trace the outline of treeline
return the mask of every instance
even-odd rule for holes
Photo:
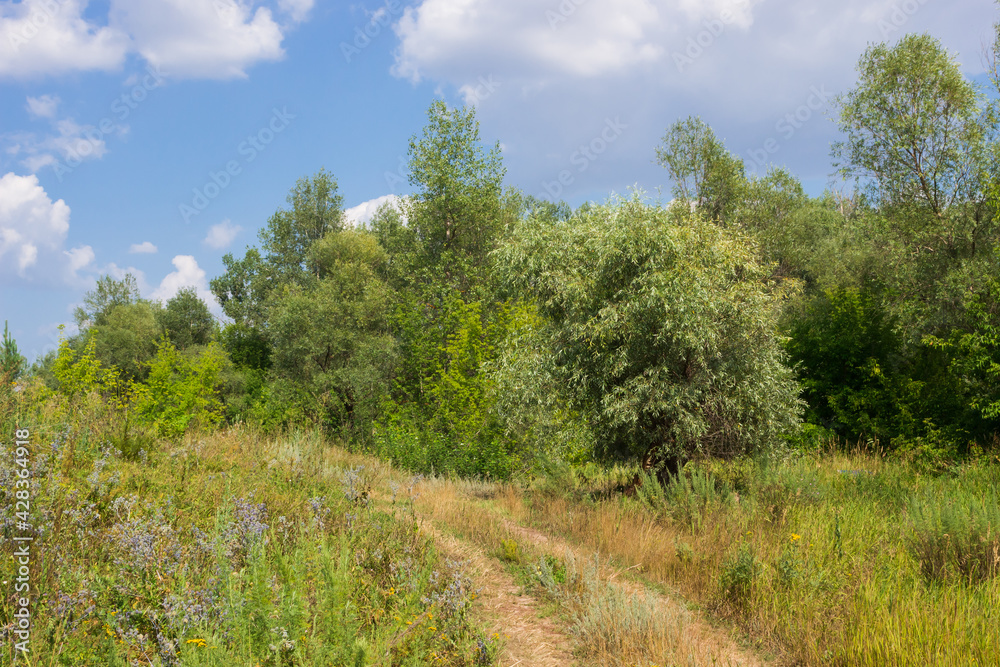
[[[694,455],[734,456],[790,446],[811,447],[831,437],[941,462],[995,446],[1000,406],[998,207],[1000,203],[996,102],[963,76],[955,60],[929,35],[909,35],[896,44],[870,47],[860,59],[858,85],[837,99],[842,139],[832,154],[851,191],[813,197],[783,168],[753,177],[701,119],[689,118],[670,126],[655,154],[673,182],[672,202],[651,201],[641,193],[578,207],[538,200],[505,186],[500,149],[482,145],[473,109],[431,105],[425,130],[409,142],[410,198],[381,208],[365,228],[347,224],[335,176],[325,171],[300,180],[243,257],[225,255],[225,273],[210,284],[229,321],[220,328],[194,293],[184,290],[163,306],[140,299],[133,280],[101,279],[77,315],[80,333],[33,367],[34,391],[66,401],[90,391],[114,409],[125,442],[130,428],[175,437],[196,426],[243,419],[274,429],[309,424],[415,469],[504,478],[544,460],[628,459],[672,469]]]

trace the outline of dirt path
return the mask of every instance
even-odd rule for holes
[[[684,640],[700,664],[707,664],[731,667],[767,667],[767,663],[740,646],[726,633],[714,627],[694,614],[688,614],[683,629]],[[585,552],[561,539],[521,525],[507,519],[499,518],[511,533],[553,555],[565,558],[568,554],[578,561],[592,559],[594,554],[590,551]],[[619,577],[625,571],[606,568],[602,574],[615,585],[632,595],[650,595],[664,615],[674,615],[679,605],[676,601],[637,582]]]
[[[521,593],[520,588],[497,560],[490,557],[476,546],[439,531],[426,521],[421,521],[420,528],[449,556],[466,564],[465,571],[479,589],[482,614],[490,625],[490,634],[496,633],[505,639],[500,661],[501,667],[523,666],[562,667],[577,664],[571,655],[572,645],[564,630],[550,619],[540,617],[537,600]]]
[[[578,563],[594,561],[594,551],[574,545],[556,536],[523,526],[504,516],[498,508],[477,494],[469,495],[448,480],[434,479],[420,483],[420,501],[413,507],[421,517],[422,528],[447,553],[456,555],[467,563],[474,580],[482,587],[484,614],[497,632],[507,636],[507,651],[501,663],[504,667],[516,665],[564,665],[577,664],[572,655],[574,646],[558,618],[540,619],[538,604],[532,597],[522,594],[502,562],[488,555],[481,545],[496,543],[508,535],[525,548],[525,553],[546,553],[559,558],[570,556]],[[626,571],[603,564],[600,578],[630,597],[643,597],[651,602],[662,627],[678,627],[670,636],[672,656],[686,664],[726,667],[764,667],[768,664],[751,651],[740,646],[727,631],[712,626],[698,612],[685,609],[682,602],[652,590],[640,582],[629,579]]]

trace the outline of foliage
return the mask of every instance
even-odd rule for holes
[[[86,294],[82,307],[78,307],[75,312],[75,319],[81,329],[104,324],[107,316],[115,307],[130,305],[140,300],[140,294],[135,276],[129,273],[120,280],[115,279],[109,275],[101,276],[96,282],[94,289]]]
[[[25,370],[26,364],[25,358],[21,355],[15,340],[10,334],[6,320],[4,330],[2,341],[0,344],[0,377],[5,385],[17,380]]]
[[[209,426],[219,423],[221,416],[221,404],[218,397],[219,376],[224,364],[224,354],[218,344],[211,343],[193,355],[181,354],[170,340],[161,339],[146,382],[138,388],[134,404],[140,420],[152,426],[161,437],[177,438],[184,434],[192,425]]]
[[[138,301],[134,303],[114,306],[100,319],[102,323],[92,326],[84,336],[96,343],[95,351],[98,359],[107,367],[113,366],[119,369],[127,379],[140,380],[144,379],[149,369],[149,364],[156,351],[156,342],[162,333],[162,328],[158,321],[159,305],[144,301]]]
[[[409,146],[409,179],[415,190],[405,208],[407,223],[417,243],[414,267],[417,271],[433,270],[434,279],[464,293],[479,288],[484,276],[488,255],[504,230],[502,181],[505,173],[498,145],[486,151],[481,144],[474,108],[449,109],[444,102],[435,101],[428,111],[428,122],[420,138],[412,137]]]
[[[158,313],[158,321],[168,337],[180,351],[194,345],[203,346],[209,343],[215,330],[215,321],[206,304],[202,301],[193,287],[187,287],[179,290],[175,296],[168,300],[163,310]]]
[[[665,209],[645,204],[637,197],[594,208],[559,225],[529,219],[518,226],[510,242],[497,252],[501,276],[509,288],[536,299],[546,323],[547,348],[545,362],[560,377],[574,405],[586,412],[595,427],[603,454],[666,461],[698,452],[724,456],[776,446],[798,423],[797,388],[786,365],[776,332],[776,320],[782,292],[755,258],[755,247],[741,234],[727,232],[682,205]]]
[[[306,403],[301,406],[308,418],[339,431],[364,436],[381,405],[394,359],[395,345],[388,328],[389,288],[379,276],[386,255],[372,236],[363,232],[343,231],[330,233],[309,251],[309,260],[315,267],[317,281],[309,288],[288,286],[272,300],[269,334],[273,342],[271,377],[277,381],[293,384]]]
[[[722,143],[707,124],[698,117],[689,117],[675,123],[669,128],[656,152],[658,163],[667,169],[674,184],[673,193],[676,198],[696,205],[707,218],[724,225],[729,222],[734,211],[744,198],[743,189],[745,185],[744,166],[741,160],[727,151]]]

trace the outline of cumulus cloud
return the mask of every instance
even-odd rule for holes
[[[60,99],[56,96],[46,94],[36,98],[28,96],[26,108],[33,117],[42,118],[53,118],[57,109]]]
[[[181,288],[193,287],[200,298],[217,314],[220,310],[218,303],[209,289],[205,271],[201,269],[194,257],[189,255],[178,255],[173,258],[172,263],[176,270],[164,277],[158,287],[151,292],[150,299],[165,302],[177,294]]]
[[[94,259],[94,252],[88,245],[67,250],[64,246],[69,229],[70,209],[63,200],[52,201],[34,175],[22,176],[7,172],[0,180],[0,283],[9,284],[20,282],[37,283],[71,283],[77,279],[77,273],[91,264]]]
[[[230,220],[226,219],[220,223],[211,227],[206,237],[203,241],[204,244],[214,249],[223,249],[229,246],[233,241],[242,228],[232,224]]]
[[[830,121],[832,96],[854,84],[856,60],[871,42],[898,41],[906,32],[932,32],[974,74],[981,71],[980,52],[996,16],[990,3],[954,5],[893,0],[847,0],[837,3],[769,3],[758,0],[449,0],[419,0],[393,25],[399,41],[392,73],[401,78],[427,81],[477,107],[484,140],[503,139],[506,165],[514,184],[533,194],[548,197],[547,184],[556,197],[601,196],[594,190],[624,189],[637,182],[651,188],[666,184],[665,174],[653,164],[654,150],[668,125],[689,115],[699,115],[745,160],[773,137],[781,148],[767,157],[805,178],[824,180],[830,171],[828,151],[838,132]],[[813,100],[817,89],[823,102],[809,107],[808,121],[781,130],[778,123]],[[604,127],[618,119],[626,128],[613,144],[601,141]],[[983,26],[978,33],[967,26]]]
[[[158,248],[152,242],[146,241],[139,244],[132,244],[129,249],[129,254],[154,254],[158,252]]]
[[[82,17],[87,5],[86,0],[25,0],[18,2],[5,0],[0,3],[0,77],[29,78],[39,75],[50,75],[78,71],[118,69],[124,62],[129,46],[129,37],[117,28],[95,25]]]
[[[172,77],[222,79],[246,76],[247,68],[259,62],[279,60],[284,54],[281,44],[287,31],[308,18],[315,0],[110,0],[106,15],[89,7],[87,0],[0,0],[0,77],[27,79],[76,71],[117,70],[122,68],[130,54],[137,53]]]
[[[148,61],[165,72],[168,76],[223,79],[246,77],[246,68],[258,62],[279,60],[284,54],[281,44],[284,34],[269,8],[233,0],[112,0],[111,21],[132,36],[136,50]]]
[[[380,207],[386,204],[392,205],[398,209],[402,201],[400,197],[393,194],[381,196],[344,210],[345,216],[349,224],[360,227],[366,226],[371,220]]]

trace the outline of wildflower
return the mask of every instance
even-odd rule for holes
[[[793,542],[797,541],[797,540],[801,539],[801,536],[797,534],[793,533],[792,532],[790,540]]]

